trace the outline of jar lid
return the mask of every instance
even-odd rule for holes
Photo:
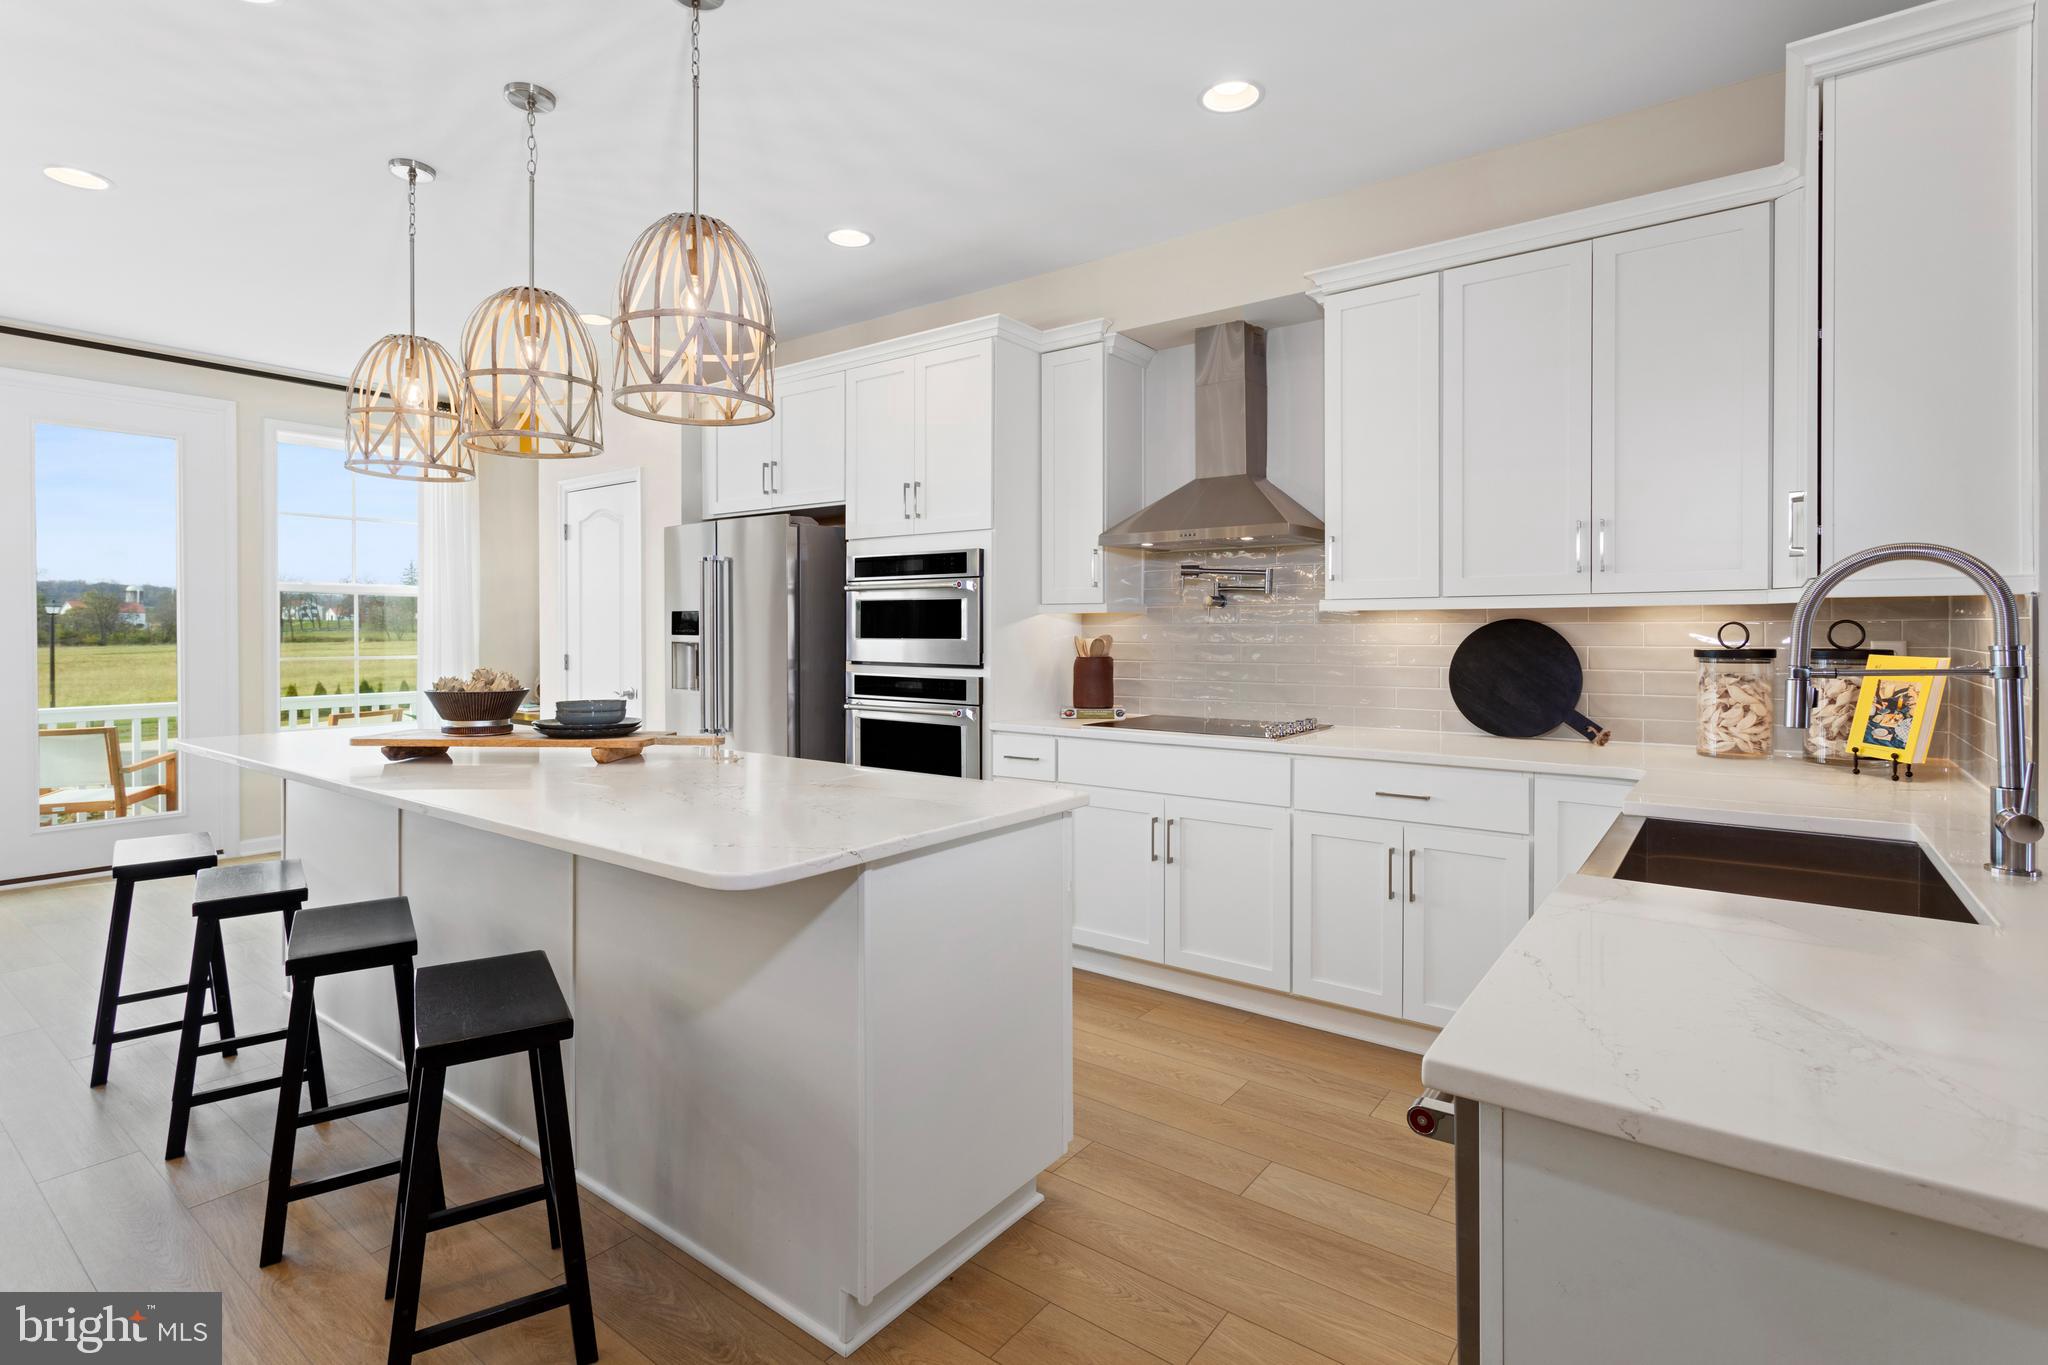
[[[1829,663],[1862,663],[1874,655],[1891,655],[1894,651],[1887,647],[1866,647],[1867,634],[1861,623],[1851,618],[1842,618],[1831,624],[1827,633],[1828,646],[1811,650],[1811,656],[1814,661]],[[1843,626],[1855,627],[1856,639],[1852,644],[1844,644],[1835,637]]]
[[[1695,649],[1694,654],[1697,659],[1705,661],[1738,662],[1765,662],[1775,659],[1776,651],[1770,648],[1749,648],[1750,634],[1746,625],[1738,621],[1729,621],[1721,626],[1716,637],[1720,644],[1718,649]],[[1726,638],[1730,628],[1741,631],[1741,641],[1732,643]]]

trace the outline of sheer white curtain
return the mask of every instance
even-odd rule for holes
[[[421,565],[418,621],[419,679],[423,691],[442,675],[465,675],[479,664],[479,617],[480,495],[476,480],[429,485],[420,488]]]

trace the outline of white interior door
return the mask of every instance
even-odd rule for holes
[[[1594,592],[1756,590],[1769,586],[1770,570],[1772,287],[1771,206],[1759,204],[1600,238],[1593,243],[1593,438]]]
[[[1289,810],[1263,806],[1169,797],[1163,850],[1166,864],[1166,936],[1164,961],[1170,965],[1284,991],[1290,984]]]
[[[639,491],[636,478],[614,474],[562,484],[560,498],[564,535],[563,642],[564,699],[628,697],[630,714],[639,716],[642,687],[641,561]]]
[[[238,776],[222,764],[178,760],[172,748],[177,737],[223,737],[239,733],[235,604],[235,407],[230,402],[18,371],[0,371],[0,627],[9,643],[0,663],[0,880],[106,867],[118,838],[203,831],[230,853],[240,847]],[[173,785],[177,788],[131,803],[128,795]]]
[[[1591,246],[1580,242],[1459,268],[1442,274],[1442,591],[1447,597],[1585,592],[1590,583]]]

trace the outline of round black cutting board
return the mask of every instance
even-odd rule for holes
[[[1532,619],[1510,618],[1480,626],[1459,645],[1449,666],[1449,685],[1454,703],[1465,718],[1488,733],[1505,737],[1535,737],[1565,724],[1596,745],[1605,745],[1612,733],[1576,710],[1583,686],[1583,672],[1576,652],[1558,632]]]

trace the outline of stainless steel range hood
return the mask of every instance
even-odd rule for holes
[[[1322,521],[1267,480],[1267,403],[1264,329],[1240,322],[1202,328],[1195,340],[1196,478],[1105,531],[1098,540],[1103,547],[1204,550],[1321,543],[1325,537]]]

